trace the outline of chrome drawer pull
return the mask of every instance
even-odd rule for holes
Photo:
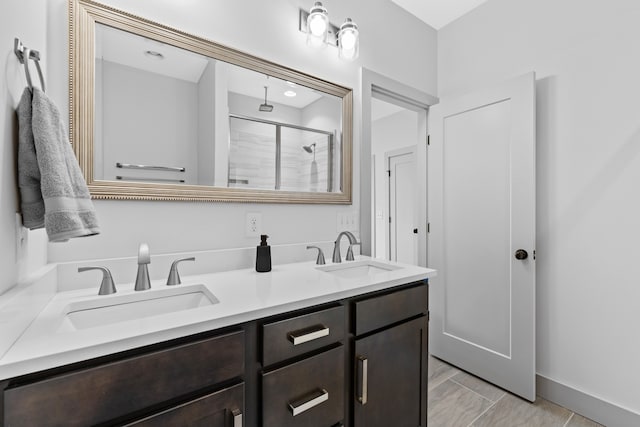
[[[242,427],[243,423],[242,416],[242,412],[238,409],[234,409],[231,413],[233,418],[233,422],[232,426],[235,427]]]
[[[301,330],[288,333],[288,339],[292,342],[294,346],[318,339],[329,335],[330,329],[323,325],[319,325]]]
[[[358,356],[357,360],[359,364],[359,373],[361,380],[359,387],[361,388],[357,392],[357,400],[363,405],[367,404],[368,395],[367,397],[368,381],[368,359],[363,356]]]
[[[323,389],[319,389],[315,394],[320,394],[308,401],[301,402],[302,399],[295,401],[289,403],[288,405],[291,412],[294,417],[326,401],[329,399],[329,394],[327,390]]]

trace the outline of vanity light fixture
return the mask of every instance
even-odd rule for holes
[[[349,18],[346,18],[345,22],[341,26],[338,35],[338,43],[339,57],[348,60],[353,60],[358,57],[359,49],[359,33],[357,25]]]
[[[315,2],[308,15],[306,20],[307,30],[307,44],[314,47],[323,47],[327,44],[329,25],[328,14],[327,9],[323,6],[321,2]]]
[[[300,8],[299,19],[299,30],[307,34],[307,44],[316,47],[324,47],[328,44],[329,45],[337,46],[339,50],[339,57],[346,60],[353,60],[358,57],[359,49],[359,33],[358,26],[353,22],[351,18],[347,18],[339,28],[328,20],[328,16],[327,9],[323,6],[321,2],[315,2],[314,6],[308,12]]]

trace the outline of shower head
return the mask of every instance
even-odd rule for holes
[[[265,92],[265,102],[262,104],[260,104],[259,109],[260,112],[272,112],[274,107],[272,106],[274,105],[267,104],[267,94],[268,86],[264,86]]]
[[[316,143],[313,143],[307,146],[303,146],[302,148],[308,153],[314,153],[315,149]]]

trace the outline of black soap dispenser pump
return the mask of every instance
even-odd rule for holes
[[[257,246],[256,261],[256,272],[267,272],[271,271],[271,258],[270,247],[267,243],[268,235],[261,235],[261,242],[259,246]]]

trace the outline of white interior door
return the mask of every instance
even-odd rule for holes
[[[430,111],[431,144],[429,148],[429,219],[431,226],[429,245],[429,266],[438,270],[438,277],[430,281],[431,302],[430,351],[436,356],[531,401],[535,399],[535,74],[531,73],[496,86],[461,96],[444,99]]]
[[[389,254],[390,260],[413,265],[418,265],[418,234],[413,232],[416,228],[416,199],[416,160],[414,147],[392,151],[386,155],[389,174]]]

